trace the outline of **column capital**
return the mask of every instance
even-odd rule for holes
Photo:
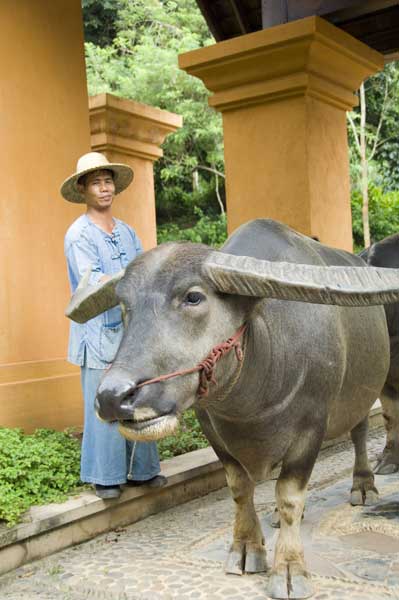
[[[182,116],[134,101],[120,98],[107,93],[89,97],[89,106],[91,141],[91,148],[96,151],[112,151],[154,161],[162,157],[163,152],[160,147],[167,135],[175,131],[182,126]]]
[[[384,64],[383,56],[336,27],[319,17],[309,17],[297,21],[235,38],[180,55],[179,60],[180,68],[202,80],[207,88],[213,93],[209,101],[210,105],[221,111],[226,111],[249,105],[269,102],[295,96],[311,96],[343,110],[351,110],[358,102],[354,93],[368,76],[383,68]]]

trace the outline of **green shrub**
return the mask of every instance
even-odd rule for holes
[[[206,244],[214,247],[218,247],[222,245],[226,239],[227,233],[226,219],[225,215],[220,215],[212,218],[204,214],[201,209],[196,208],[195,212],[199,218],[198,222],[193,227],[182,227],[176,223],[165,224],[158,227],[157,230],[158,243],[162,243],[170,241],[187,241]]]
[[[183,454],[195,450],[207,447],[209,443],[202,432],[198,421],[193,410],[187,410],[181,418],[179,431],[175,435],[164,438],[158,442],[158,448],[161,461],[162,460]]]
[[[387,192],[385,194],[381,188],[371,185],[369,188],[369,210],[370,232],[372,243],[399,232],[399,191]],[[362,197],[360,192],[356,190],[352,192],[351,205],[352,203],[352,223],[355,251],[359,251],[364,248],[363,237],[362,210]]]
[[[80,454],[80,445],[77,439],[67,432],[59,432],[43,429],[39,429],[30,435],[25,435],[21,429],[0,428],[0,520],[4,520],[10,527],[19,521],[21,516],[30,506],[65,500],[66,494],[78,486],[79,482]]]
[[[9,527],[19,522],[23,513],[32,506],[64,501],[68,493],[75,491],[81,483],[79,478],[80,466],[80,442],[69,432],[58,432],[51,430],[39,429],[30,435],[25,435],[21,429],[0,428],[0,522],[4,520]],[[203,434],[193,411],[187,411],[182,417],[180,427],[177,433],[158,442],[159,453],[161,460],[182,454],[208,446],[208,442]]]

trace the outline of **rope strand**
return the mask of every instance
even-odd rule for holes
[[[241,362],[243,358],[243,354],[240,339],[248,326],[245,322],[237,331],[234,335],[227,340],[214,347],[204,360],[196,366],[190,369],[182,370],[154,378],[140,383],[137,387],[137,389],[150,384],[170,379],[179,376],[183,376],[197,372],[199,372],[199,387],[197,393],[199,397],[206,397],[209,393],[209,384],[218,385],[214,373],[217,362],[224,356],[234,348],[237,361]]]

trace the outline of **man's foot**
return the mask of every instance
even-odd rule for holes
[[[114,499],[118,498],[121,494],[121,490],[119,485],[105,485],[95,484],[95,488],[96,496],[103,499]]]
[[[153,488],[160,488],[166,485],[167,481],[166,477],[162,475],[158,475],[148,480],[127,480],[127,485],[130,486],[145,486]]]

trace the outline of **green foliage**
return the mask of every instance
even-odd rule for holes
[[[86,38],[86,60],[89,95],[107,92],[177,113],[182,115],[184,124],[175,134],[168,136],[163,147],[165,157],[155,163],[155,180],[157,216],[159,224],[175,218],[195,222],[194,206],[200,206],[206,213],[214,211],[217,203],[214,187],[214,175],[204,170],[199,171],[199,187],[193,195],[193,172],[198,165],[207,166],[223,172],[224,168],[221,116],[208,106],[208,92],[201,81],[188,75],[178,68],[178,54],[206,45],[213,42],[207,26],[194,0],[118,0],[115,4],[117,15],[115,22],[116,33],[112,41],[104,48],[101,39]],[[102,3],[98,0],[90,0],[97,5]],[[220,179],[221,189],[224,183]]]
[[[365,130],[367,147],[366,153],[369,163],[369,181],[375,186],[380,186],[386,191],[399,189],[399,172],[397,167],[399,158],[399,64],[394,62],[386,65],[383,71],[368,79],[365,84],[365,92],[367,109],[366,114],[366,126]],[[350,150],[351,177],[352,185],[355,189],[360,188],[360,156],[352,128],[348,127]],[[360,122],[360,110],[358,106],[351,114],[357,131],[359,132]]]
[[[399,94],[399,63],[392,62],[387,64],[382,72],[369,79],[366,86],[368,98],[368,119],[375,133],[378,127],[379,117],[383,116],[375,157],[381,179],[381,183],[385,190],[392,190],[399,189],[399,175],[397,166],[399,157],[399,106],[398,102]]]
[[[199,220],[193,227],[183,228],[174,223],[161,225],[157,230],[158,243],[173,241],[187,241],[206,244],[214,247],[218,247],[222,245],[226,239],[227,235],[226,223],[226,219],[225,215],[220,215],[214,219],[207,216],[197,207],[194,212],[199,216]]]
[[[73,492],[80,484],[79,476],[80,466],[80,442],[70,431],[58,432],[51,430],[39,429],[30,435],[25,435],[21,429],[0,428],[0,522],[4,520],[9,527],[19,522],[24,512],[32,506],[64,501],[67,494]],[[187,411],[181,419],[179,432],[157,443],[161,460],[209,446],[193,411]]]
[[[384,193],[383,188],[370,185],[369,190],[369,209],[370,221],[371,241],[375,242],[395,233],[399,233],[399,191]],[[363,249],[362,201],[361,193],[355,189],[352,194],[351,205],[352,203],[352,224],[355,250],[359,251]]]
[[[22,514],[32,505],[63,501],[67,493],[72,491],[79,483],[80,444],[71,434],[42,429],[38,429],[34,434],[26,435],[19,429],[0,428],[0,520],[4,520],[10,527],[18,522]]]
[[[163,439],[158,442],[158,447],[160,458],[162,460],[183,454],[195,450],[207,447],[209,443],[202,432],[198,421],[193,410],[188,410],[183,415],[180,422],[180,428],[177,434]]]
[[[82,0],[82,5],[84,20],[84,29],[85,39],[90,42],[94,42],[101,46],[106,46],[112,42],[116,34],[115,21],[117,16],[118,4],[118,0]]]

